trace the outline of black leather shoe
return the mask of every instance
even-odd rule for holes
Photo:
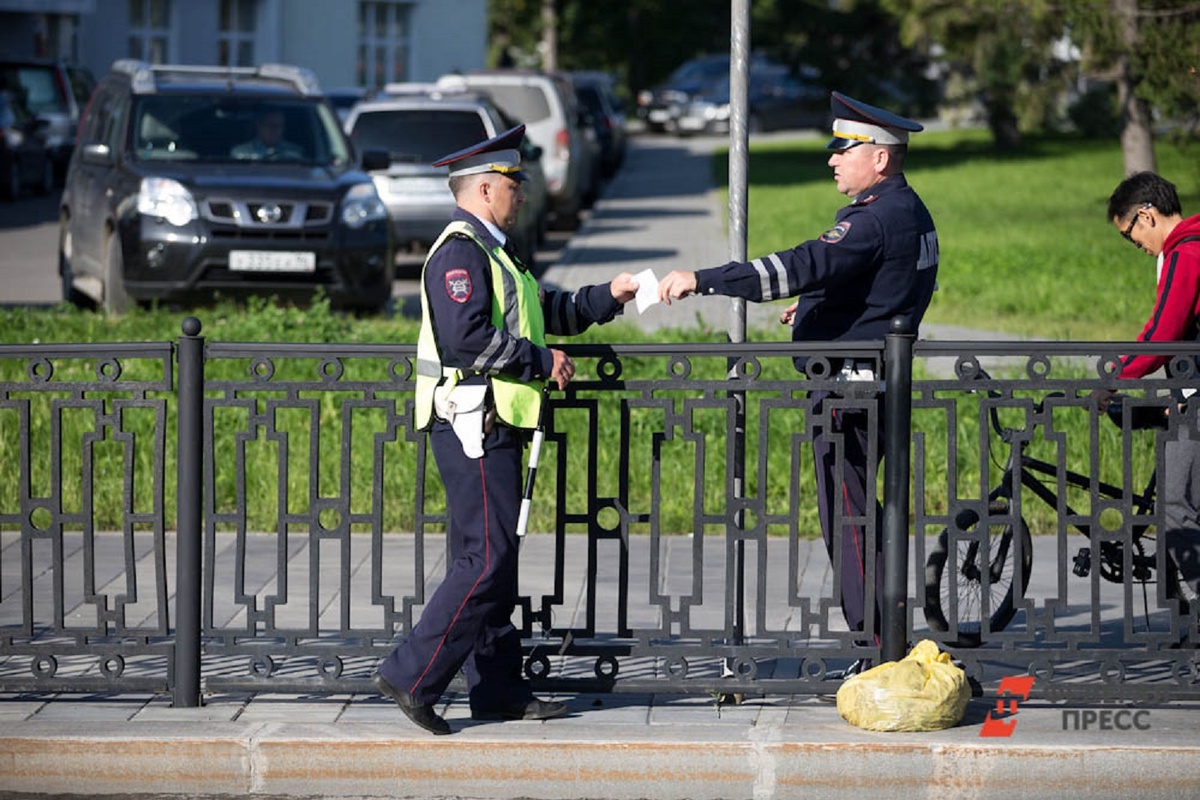
[[[410,695],[394,687],[377,672],[372,680],[379,693],[394,700],[404,714],[413,722],[422,728],[436,735],[443,735],[450,734],[452,730],[446,721],[436,713],[431,705],[416,703]]]
[[[518,720],[544,720],[563,715],[568,712],[568,707],[563,703],[555,701],[545,701],[535,698],[525,703],[517,703],[497,708],[472,710],[472,719],[479,721]]]
[[[860,659],[855,661],[844,669],[830,670],[826,672],[825,677],[834,680],[844,680],[866,671],[871,668],[872,663],[870,659]]]

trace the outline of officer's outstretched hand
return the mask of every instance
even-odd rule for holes
[[[552,356],[554,361],[550,377],[550,379],[555,381],[560,391],[564,390],[569,381],[574,377],[575,371],[575,366],[572,359],[562,351],[557,349],[551,349]]]
[[[793,324],[796,311],[798,307],[798,301],[791,304],[782,311],[779,319],[781,324],[789,325]]]
[[[639,284],[630,273],[622,273],[613,279],[610,285],[610,290],[614,299],[623,305],[635,298]]]
[[[680,299],[696,292],[697,283],[696,274],[690,271],[674,270],[659,281],[658,293],[660,302],[670,305],[672,299]]]

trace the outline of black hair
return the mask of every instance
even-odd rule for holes
[[[1165,216],[1181,215],[1181,204],[1174,184],[1151,171],[1143,171],[1132,174],[1119,184],[1110,197],[1108,204],[1108,220],[1125,219],[1142,206],[1148,204],[1152,206]]]

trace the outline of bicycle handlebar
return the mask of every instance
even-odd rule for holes
[[[993,405],[988,409],[992,427],[1003,443],[1010,444],[1018,430],[1013,428],[1004,428],[1000,423],[997,405]],[[1066,397],[1066,392],[1056,391],[1047,394],[1033,406],[1034,414],[1041,414],[1048,399],[1059,397]],[[998,399],[1003,396],[1001,392],[990,388],[985,390],[989,398]],[[991,375],[981,368],[978,371],[978,378],[991,381]]]

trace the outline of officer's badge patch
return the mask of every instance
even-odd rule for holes
[[[848,221],[842,221],[822,234],[818,239],[822,242],[833,244],[842,240],[847,234],[852,224]]]
[[[445,274],[445,286],[448,297],[459,304],[465,303],[470,299],[473,289],[471,278],[467,270],[463,269],[452,269]]]

